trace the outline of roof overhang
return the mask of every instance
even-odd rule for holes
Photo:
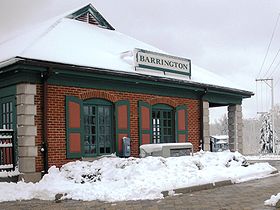
[[[32,59],[21,57],[16,57],[0,63],[1,73],[8,71],[15,68],[7,68],[15,64],[19,64],[32,66],[37,67],[42,67],[42,71],[46,71],[47,67],[48,68],[56,69],[56,74],[66,74],[74,76],[81,75],[89,75],[93,74],[98,75],[106,75],[114,77],[118,77],[128,79],[133,79],[136,81],[145,81],[146,83],[153,82],[169,85],[175,86],[179,88],[191,89],[197,92],[197,94],[201,96],[201,99],[209,101],[212,107],[217,106],[222,106],[226,105],[231,104],[230,98],[235,98],[240,104],[243,98],[249,98],[255,94],[253,92],[231,88],[212,85],[190,81],[164,77],[148,75],[141,74],[136,72],[127,72],[108,69],[99,68],[84,66],[80,66],[68,64],[52,62]],[[229,97],[229,100],[224,100],[224,96]]]

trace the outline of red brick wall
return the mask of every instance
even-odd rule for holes
[[[48,89],[49,98],[48,96],[48,157],[49,166],[55,165],[59,167],[64,164],[74,159],[66,159],[66,140],[65,117],[65,96],[75,96],[84,99],[98,96],[99,97],[108,99],[112,101],[125,100],[129,100],[131,111],[130,115],[131,137],[131,148],[132,156],[138,156],[138,101],[141,100],[145,101],[151,104],[161,103],[165,103],[175,107],[179,105],[188,105],[188,126],[189,132],[188,139],[194,146],[195,151],[199,151],[200,127],[200,115],[199,102],[198,100],[175,97],[165,97],[153,95],[114,91],[105,91],[85,88],[69,87],[50,85],[49,84]],[[37,106],[37,116],[35,117],[38,133],[36,140],[36,145],[40,148],[42,141],[42,86],[37,84],[37,94],[35,97],[35,102]],[[36,159],[36,170],[39,171],[43,170],[42,154],[39,152],[38,156]]]

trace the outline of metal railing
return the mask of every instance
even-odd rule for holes
[[[14,131],[11,129],[0,129],[0,171],[2,170],[11,171],[9,170],[14,170],[15,166],[14,147]]]

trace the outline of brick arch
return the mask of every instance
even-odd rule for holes
[[[92,98],[98,98],[105,99],[112,102],[116,102],[117,101],[117,97],[114,95],[105,91],[95,90],[91,90],[93,91],[90,91],[80,94],[80,99],[84,100]]]
[[[166,104],[174,108],[176,107],[176,103],[172,100],[168,98],[160,97],[154,97],[156,98],[152,98],[148,100],[148,102],[150,105],[161,104]]]

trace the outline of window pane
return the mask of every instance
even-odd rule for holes
[[[99,126],[99,134],[105,134],[105,130],[104,126]]]
[[[9,112],[9,104],[7,103],[5,103],[5,108],[6,106],[5,110],[6,108],[6,113]]]
[[[3,124],[4,126],[6,123],[6,115],[4,113],[2,116],[3,120],[2,118]]]
[[[172,121],[170,119],[168,122],[168,127],[171,127],[172,123]]]
[[[96,150],[96,146],[94,145],[90,147],[90,154],[95,154]]]
[[[95,144],[96,136],[92,136],[91,143],[91,144]]]
[[[89,147],[86,147],[84,148],[85,154],[89,154],[90,152],[89,151]]]
[[[88,115],[89,111],[89,107],[88,106],[84,106],[84,114]]]
[[[92,119],[92,124],[95,125],[96,125],[96,116],[93,116]]]
[[[99,135],[98,139],[99,141],[99,145],[104,145],[105,142],[103,141],[105,140],[104,135]]]
[[[89,136],[85,136],[84,139],[84,143],[85,145],[89,145],[89,141],[90,137]]]
[[[168,118],[171,118],[171,114],[172,114],[170,110],[168,113]]]
[[[111,127],[110,126],[106,126],[105,129],[105,134],[108,135],[111,133],[111,131],[110,133]]]

